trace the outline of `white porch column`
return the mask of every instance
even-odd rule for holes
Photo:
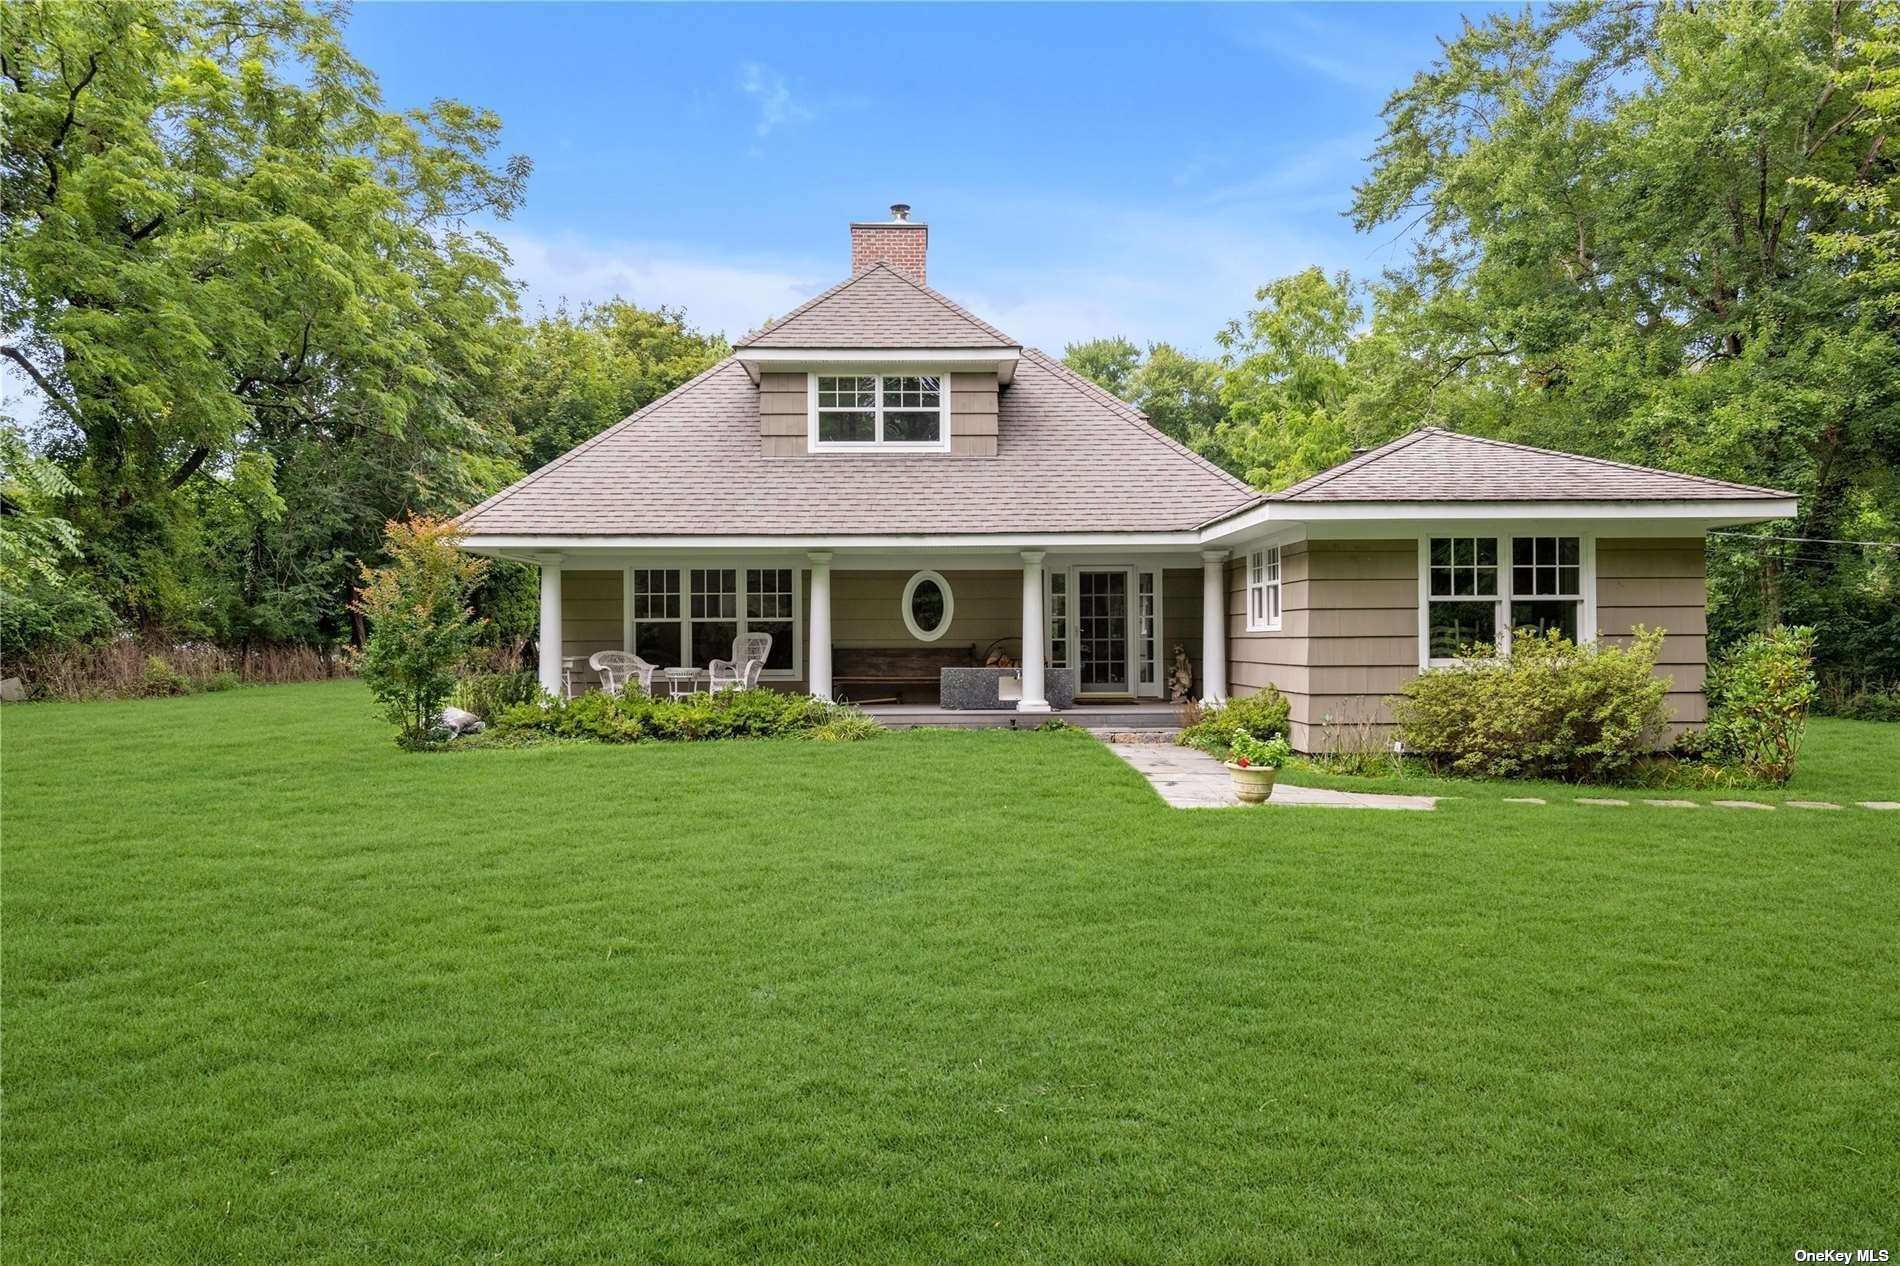
[[[1203,578],[1202,701],[1210,703],[1223,701],[1228,697],[1227,632],[1228,619],[1225,568],[1228,552],[1219,550],[1203,550]]]
[[[810,607],[808,615],[808,652],[809,660],[808,685],[812,695],[827,700],[833,698],[830,581],[830,563],[832,555],[826,551],[807,554],[811,564],[810,585]]]
[[[562,579],[561,558],[557,555],[538,559],[540,571],[540,609],[538,635],[539,658],[538,673],[540,684],[547,693],[561,698],[563,692],[562,652],[563,644],[562,619]]]
[[[1044,572],[1042,551],[1022,551],[1022,696],[1016,705],[1017,712],[1046,713],[1051,711],[1046,695],[1045,669]]]

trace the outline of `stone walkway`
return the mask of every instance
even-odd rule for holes
[[[1132,743],[1108,741],[1109,749],[1147,778],[1167,803],[1178,808],[1228,807],[1240,805],[1233,792],[1229,773],[1218,759],[1196,749],[1150,742]],[[1332,791],[1278,783],[1267,803],[1274,805],[1309,805],[1344,808],[1399,810],[1432,810],[1437,797]]]
[[[1096,735],[1107,748],[1144,776],[1169,805],[1179,808],[1238,807],[1228,771],[1218,759],[1197,749],[1173,745],[1173,731],[1133,732],[1096,731]],[[1441,797],[1339,791],[1277,783],[1268,804],[1395,810],[1433,810]],[[1607,809],[1628,807],[1632,802],[1625,798],[1577,796],[1570,804]],[[1709,806],[1729,810],[1774,811],[1774,804],[1745,800],[1712,800]],[[1652,807],[1693,810],[1704,806],[1694,800],[1645,798],[1640,803]],[[1841,810],[1844,806],[1833,801],[1783,801],[1786,808],[1813,811]],[[1858,801],[1857,807],[1878,811],[1900,811],[1900,801]],[[1543,807],[1549,802],[1542,797],[1504,797],[1504,803]]]

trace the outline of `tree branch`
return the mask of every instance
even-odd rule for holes
[[[83,418],[77,406],[63,396],[52,382],[17,348],[11,345],[0,346],[0,354],[20,366],[48,398],[74,422],[83,425]]]
[[[175,490],[181,487],[202,465],[209,455],[208,447],[200,446],[193,449],[184,462],[168,479],[168,487]]]

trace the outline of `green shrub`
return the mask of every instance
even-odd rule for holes
[[[1669,682],[1652,674],[1664,632],[1638,629],[1631,646],[1575,645],[1554,633],[1542,636],[1526,632],[1514,638],[1510,655],[1427,672],[1404,686],[1393,708],[1405,747],[1427,758],[1438,771],[1470,776],[1601,781],[1614,779],[1655,749],[1668,723],[1664,702]]]
[[[205,681],[203,689],[208,692],[220,692],[238,688],[242,683],[239,675],[235,672],[228,670],[222,670],[214,673]]]
[[[473,714],[486,722],[492,721],[507,708],[538,701],[542,693],[537,674],[524,672],[480,672],[464,675],[456,683],[449,700],[451,704]]]
[[[1769,632],[1753,634],[1730,650],[1712,669],[1707,689],[1711,710],[1710,721],[1700,743],[1705,760],[1738,766],[1752,779],[1781,785],[1792,777],[1817,689],[1813,671],[1814,629],[1777,627]]]
[[[1263,740],[1243,731],[1235,736],[1230,755],[1233,763],[1250,768],[1278,769],[1291,759],[1292,753],[1290,745],[1286,739],[1277,737]]]
[[[147,697],[164,697],[184,695],[192,692],[192,683],[188,677],[176,669],[164,658],[156,654],[147,656],[139,693]]]
[[[358,661],[363,680],[398,730],[398,743],[412,748],[433,741],[432,728],[455,684],[455,674],[473,649],[479,625],[471,619],[470,592],[488,571],[488,561],[463,554],[456,548],[460,533],[447,521],[414,518],[386,525],[385,544],[392,562],[383,569],[362,568],[363,585],[351,607],[369,621],[369,636]]]
[[[1284,738],[1290,735],[1290,704],[1275,686],[1268,685],[1256,693],[1200,708],[1196,719],[1182,731],[1176,742],[1222,756],[1232,749],[1236,736],[1243,734],[1259,739]]]
[[[1832,688],[1823,687],[1815,701],[1812,714],[1854,720],[1889,722],[1900,721],[1900,685],[1877,686],[1863,685],[1850,687],[1838,685]]]
[[[831,741],[848,741],[870,737],[882,728],[861,710],[808,696],[760,689],[694,695],[679,699],[651,697],[636,693],[619,696],[594,691],[569,700],[510,706],[497,715],[496,727],[503,732],[536,732],[556,737],[622,743],[649,741],[677,742],[740,738],[806,737]]]

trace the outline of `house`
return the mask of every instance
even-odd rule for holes
[[[824,696],[937,702],[952,679],[1013,713],[1166,700],[1177,647],[1189,661],[1196,695],[1211,700],[1276,685],[1291,700],[1294,745],[1313,750],[1329,717],[1386,719],[1381,698],[1472,641],[1506,645],[1514,628],[1557,628],[1582,639],[1627,637],[1636,625],[1662,626],[1671,715],[1679,726],[1704,720],[1704,532],[1793,514],[1791,494],[1422,428],[1285,490],[1264,495],[1151,427],[1137,410],[927,287],[928,228],[897,205],[889,221],[850,225],[851,275],[738,343],[729,358],[461,516],[466,549],[540,566],[542,681],[552,690],[591,680],[584,658],[601,649],[631,649],[656,665],[694,667],[725,656],[741,630],[773,635],[763,683]]]

